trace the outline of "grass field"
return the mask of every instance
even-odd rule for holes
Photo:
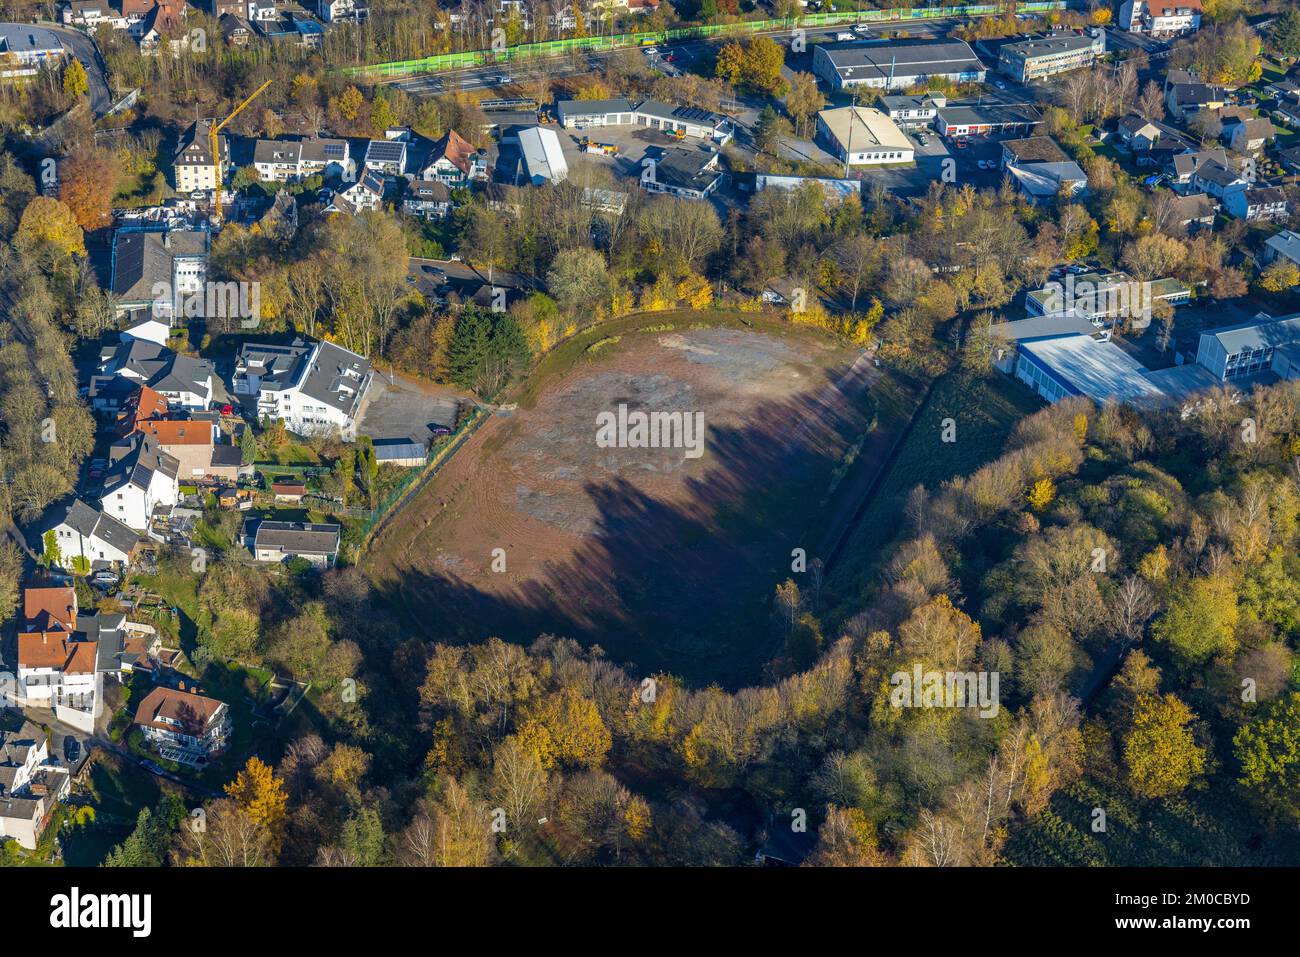
[[[970,380],[952,372],[938,381],[906,440],[902,443],[869,505],[865,508],[828,579],[832,602],[846,605],[853,611],[877,581],[875,576],[889,551],[888,546],[900,532],[906,495],[919,484],[932,490],[954,476],[970,474],[999,455],[1016,421],[1043,406],[1041,400],[1020,383],[1003,377]],[[944,442],[945,423],[952,419],[955,441]]]
[[[381,594],[422,634],[437,641],[472,642],[494,635],[526,643],[546,631],[602,646],[616,662],[731,686],[753,680],[781,644],[770,617],[771,590],[790,573],[790,550],[800,546],[814,554],[835,504],[829,501],[849,451],[861,447],[875,415],[873,393],[883,374],[867,358],[814,330],[798,328],[776,317],[681,311],[629,317],[576,337],[551,352],[513,397],[519,409],[494,416],[376,539],[362,566]],[[702,456],[688,458],[681,448],[602,448],[596,443],[596,416],[623,405],[632,410],[700,412],[707,436]],[[492,567],[495,548],[506,564]]]

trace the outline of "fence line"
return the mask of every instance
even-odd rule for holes
[[[347,68],[344,72],[350,75],[387,76],[436,72],[534,58],[554,56],[575,50],[598,51],[685,39],[735,34],[769,32],[803,26],[822,26],[853,22],[901,22],[962,17],[992,16],[1008,12],[1038,13],[1066,9],[1066,0],[1038,0],[1019,4],[991,4],[805,14],[800,17],[684,27],[657,32],[628,33],[609,36],[582,37],[515,45],[497,50],[480,50],[430,55],[423,58]]]

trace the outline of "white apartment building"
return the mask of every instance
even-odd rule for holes
[[[257,408],[259,416],[283,420],[287,429],[300,435],[327,434],[337,431],[347,440],[355,436],[356,415],[373,377],[369,360],[334,343],[299,338],[287,345],[245,343],[237,358],[233,386],[236,395],[258,396]]]

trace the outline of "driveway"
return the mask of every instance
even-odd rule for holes
[[[111,107],[112,99],[108,81],[108,68],[100,50],[94,40],[84,32],[45,21],[39,21],[37,25],[40,29],[54,33],[83,65],[86,70],[89,88],[89,105],[96,118],[103,117]],[[20,27],[30,25],[14,25]]]
[[[358,415],[358,433],[374,439],[409,439],[424,443],[430,439],[430,427],[436,425],[454,428],[460,393],[449,387],[427,384],[396,373],[390,381],[388,373],[376,369],[372,384],[365,397]]]

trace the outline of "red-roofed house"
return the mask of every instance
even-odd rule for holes
[[[140,703],[136,712],[134,723],[141,728],[147,741],[158,747],[179,749],[187,754],[179,757],[194,756],[207,757],[224,749],[231,729],[228,708],[225,703],[202,695],[160,686],[153,689]]]
[[[78,608],[75,590],[71,585],[51,587],[31,587],[24,589],[24,613],[25,631],[61,631],[69,633],[75,632]]]
[[[449,130],[443,137],[436,141],[428,159],[418,175],[420,180],[441,182],[450,186],[465,185],[468,181],[487,178],[486,158],[454,130]]]

